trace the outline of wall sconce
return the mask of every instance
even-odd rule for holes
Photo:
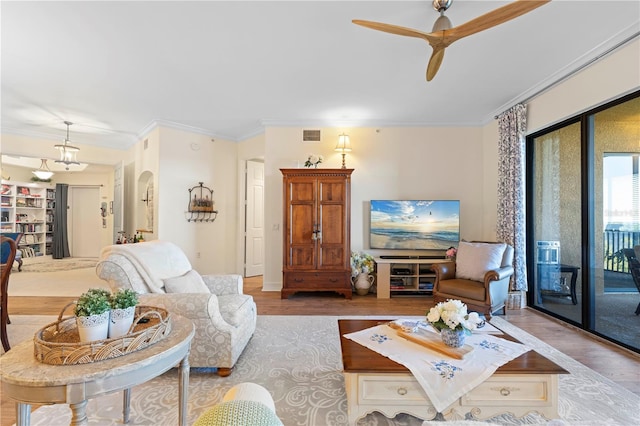
[[[351,152],[352,150],[349,136],[343,133],[339,135],[339,139],[334,151],[341,152],[342,158],[342,169],[346,169],[345,158],[346,152]]]

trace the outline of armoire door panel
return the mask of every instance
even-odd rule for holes
[[[344,254],[345,252],[342,246],[322,246],[320,250],[320,254],[318,264],[319,269],[325,269],[323,268],[334,269],[345,269]]]
[[[332,205],[322,204],[320,213],[321,231],[322,231],[321,240],[322,244],[344,244],[345,240],[344,211],[344,206],[340,204],[338,205]]]
[[[306,180],[292,182],[290,185],[289,194],[289,200],[293,203],[303,201],[310,202],[314,203],[316,199],[316,184],[315,180],[304,179]]]
[[[290,268],[301,269],[309,270],[307,269],[316,269],[315,256],[315,247],[312,245],[302,246],[298,246],[292,245],[290,249],[290,261],[288,265],[286,265]]]
[[[331,202],[344,203],[345,199],[345,184],[343,180],[332,180],[321,182],[320,195],[320,202]]]
[[[315,219],[315,205],[306,203],[308,204],[291,204],[290,209],[290,218],[288,225],[289,244],[312,244],[315,242],[314,238],[316,229],[317,227]]]

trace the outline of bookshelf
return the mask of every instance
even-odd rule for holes
[[[3,179],[1,188],[0,201],[0,232],[4,233],[17,232],[24,234],[18,247],[23,250],[23,257],[40,256],[47,254],[47,247],[51,247],[53,239],[53,209],[48,209],[55,201],[55,190],[47,187],[47,184],[5,181]]]

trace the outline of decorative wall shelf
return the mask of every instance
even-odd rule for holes
[[[199,185],[193,187],[188,190],[189,194],[189,200],[188,209],[186,213],[187,222],[212,222],[216,219],[218,212],[215,208],[215,203],[213,199],[213,190],[207,187],[203,186],[203,182],[199,182]]]

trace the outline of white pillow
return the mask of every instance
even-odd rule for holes
[[[178,277],[168,278],[163,280],[166,293],[211,293],[200,275],[195,270],[191,270]]]
[[[487,271],[497,269],[502,265],[503,256],[507,245],[503,243],[478,243],[460,242],[456,256],[456,278],[478,281],[484,281],[484,276]]]

